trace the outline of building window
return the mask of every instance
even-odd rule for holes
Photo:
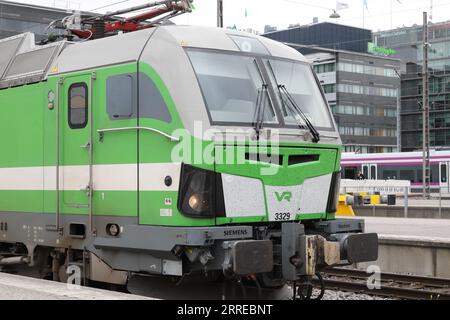
[[[335,84],[325,84],[327,85],[322,85],[324,92],[324,93],[328,94],[329,93],[334,93],[336,92],[335,88]]]
[[[341,135],[356,136],[369,136],[370,134],[370,130],[369,128],[359,127],[339,126],[339,131]]]
[[[398,94],[398,89],[390,88],[383,88],[379,87],[365,86],[346,84],[339,84],[338,87],[338,91],[343,93],[358,94],[365,95],[380,96],[396,98]]]
[[[377,116],[382,117],[397,118],[397,110],[390,107],[365,106],[339,105],[334,108],[333,112],[336,114],[358,115],[365,116]]]
[[[334,62],[332,63],[320,64],[314,65],[314,70],[317,74],[330,72],[334,72],[336,68],[335,69],[336,64]]]
[[[397,110],[395,109],[384,109],[384,116],[387,117],[396,118],[397,116]]]
[[[339,63],[338,66],[338,71],[353,73],[372,75],[388,77],[398,77],[397,73],[395,69],[389,68],[379,67],[364,65],[348,63]]]
[[[85,128],[87,124],[88,112],[88,89],[86,83],[75,83],[70,86],[69,91],[69,106],[68,104],[69,112],[69,127],[73,129]]]

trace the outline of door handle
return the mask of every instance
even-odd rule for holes
[[[84,145],[82,145],[79,147],[85,149],[90,150],[91,146],[90,142],[88,142]]]
[[[86,188],[80,189],[80,191],[85,192],[88,197],[92,196],[91,195],[91,187],[89,186],[84,187]]]

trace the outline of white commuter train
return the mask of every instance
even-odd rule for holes
[[[411,181],[411,186],[415,189],[422,187],[423,180],[422,175],[423,155],[420,150],[419,152],[403,152],[391,153],[369,154],[343,153],[341,163],[341,177],[344,179],[358,179],[358,175],[362,173],[365,179],[378,180],[407,180]],[[450,190],[450,183],[449,179],[450,173],[450,150],[445,150],[441,151],[435,150],[430,150],[431,183],[431,187],[435,189],[439,187],[446,190]]]

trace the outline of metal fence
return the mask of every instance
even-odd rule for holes
[[[433,188],[430,199],[422,199],[422,193],[415,193],[411,192],[411,189],[419,189],[416,187],[411,185],[411,181],[397,180],[341,180],[340,191],[341,194],[352,194],[366,192],[373,195],[377,194],[382,195],[391,195],[395,194],[397,203],[396,206],[403,205],[403,217],[408,218],[408,210],[412,207],[418,207],[431,208],[438,211],[438,217],[442,219],[442,210],[446,208],[450,208],[450,194],[447,187],[433,186]],[[374,217],[377,205],[369,204],[371,205],[363,205],[366,207],[372,207]]]

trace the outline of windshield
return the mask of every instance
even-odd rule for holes
[[[276,83],[281,86],[284,86],[308,119],[315,127],[328,129],[333,127],[329,111],[310,66],[306,64],[288,61],[274,60],[269,60],[266,64],[270,74],[275,77]],[[282,108],[282,113],[285,123],[289,125],[297,125],[299,121],[304,123],[299,114],[295,112],[292,108],[288,108],[281,102]]]
[[[255,58],[246,56],[189,50],[188,53],[199,82],[211,119],[213,123],[232,123],[253,124],[257,121],[258,115],[258,109],[263,109],[261,120],[266,124],[277,124],[278,120],[271,104],[268,92],[265,88],[265,84]]]

